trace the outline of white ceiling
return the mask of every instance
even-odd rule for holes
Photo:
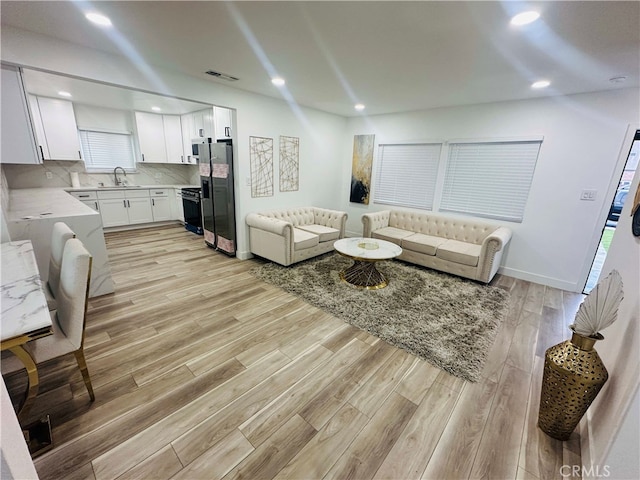
[[[346,116],[357,115],[352,106],[359,101],[365,104],[367,114],[375,114],[605,90],[640,86],[640,1],[499,2],[397,2],[221,2],[213,1],[191,2],[28,2],[2,1],[0,13],[2,25],[10,25],[107,52],[128,56],[133,62],[159,66],[229,86],[271,96],[292,99],[299,104]],[[541,12],[541,20],[519,29],[508,25],[511,15],[532,8]],[[109,31],[94,27],[84,19],[83,10],[96,10],[110,17],[115,26]],[[240,78],[232,83],[204,75],[209,68]],[[541,78],[550,79],[552,86],[542,91],[531,90],[530,83]],[[287,79],[285,91],[270,84],[270,77],[277,74]],[[623,84],[609,82],[610,77],[627,76]]]

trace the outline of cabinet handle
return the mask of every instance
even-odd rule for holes
[[[123,200],[124,208],[127,208],[126,200]]]
[[[225,127],[225,136],[229,137],[231,136],[230,133],[230,127]]]
[[[127,200],[127,207],[130,208],[130,202],[131,201]]]
[[[45,158],[44,157],[43,149],[41,145],[39,145],[39,147],[41,155],[42,160],[44,161]]]
[[[141,154],[142,158],[143,163],[145,161],[144,154]]]
[[[155,203],[153,198],[152,201],[152,206],[155,206]]]
[[[99,211],[99,205],[97,201],[95,202],[93,203],[95,203],[95,207],[96,211]]]
[[[86,194],[82,195],[82,194],[77,196],[80,198],[87,198],[91,195]]]
[[[82,159],[81,152],[82,151],[78,151],[80,161]]]
[[[181,162],[184,163],[184,155],[181,155]]]

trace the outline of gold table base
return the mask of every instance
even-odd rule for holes
[[[376,268],[374,261],[366,261],[354,260],[354,264],[340,273],[340,278],[344,281],[358,287],[371,290],[385,288],[388,284],[386,277],[380,272]]]

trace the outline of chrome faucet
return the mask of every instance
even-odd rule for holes
[[[118,166],[114,168],[115,185],[118,186],[122,185],[123,183],[123,181],[118,178],[117,174],[117,170],[120,169],[124,174],[126,178],[127,175],[125,169],[122,167]]]

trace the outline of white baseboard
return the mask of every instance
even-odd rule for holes
[[[503,275],[540,284],[567,291],[581,293],[583,290],[574,283],[564,280],[523,271],[506,267],[500,267],[499,272]]]

